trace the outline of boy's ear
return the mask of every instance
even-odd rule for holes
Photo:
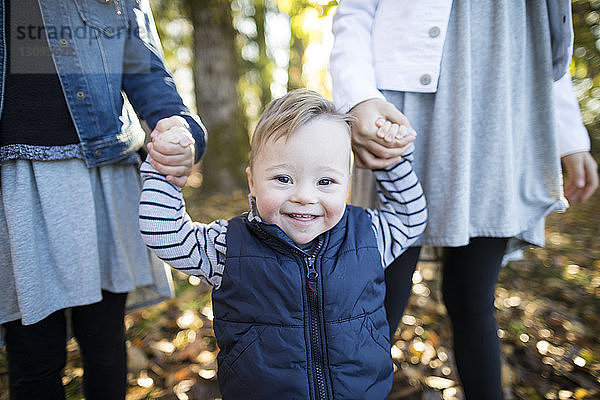
[[[246,171],[248,182],[249,190],[251,195],[255,195],[253,193],[253,186],[254,186],[252,177],[251,168],[248,166],[245,171]]]

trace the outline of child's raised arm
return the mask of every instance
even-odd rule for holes
[[[372,217],[372,226],[376,235],[383,263],[386,267],[417,239],[424,231],[427,220],[427,211],[425,197],[419,181],[412,168],[411,162],[413,158],[412,151],[403,156],[403,161],[391,167],[374,171],[378,186],[377,190],[381,204],[379,208],[374,210],[367,210]]]
[[[188,274],[200,276],[213,286],[218,287],[221,281],[223,268],[224,256],[226,252],[225,237],[227,226],[227,220],[218,220],[209,224],[193,223],[185,210],[185,206],[181,191],[178,187],[166,181],[165,176],[160,173],[146,160],[140,170],[143,181],[143,185],[139,208],[139,222],[141,235],[145,243],[160,258],[172,267]]]

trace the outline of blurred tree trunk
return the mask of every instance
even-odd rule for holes
[[[273,79],[273,64],[267,53],[266,34],[266,20],[267,8],[265,4],[265,0],[254,0],[254,5],[255,11],[254,18],[257,29],[257,35],[256,40],[259,51],[259,55],[257,65],[260,75],[260,96],[261,110],[271,101],[271,93],[270,86]]]
[[[305,87],[305,84],[302,79],[303,58],[306,47],[304,41],[297,30],[293,29],[294,25],[292,24],[289,59],[288,82],[288,91],[299,88]]]
[[[201,167],[203,179],[202,187],[205,192],[214,192],[229,193],[236,189],[247,188],[244,170],[247,163],[249,146],[246,125],[237,88],[240,73],[239,60],[235,43],[235,32],[232,21],[230,0],[185,0],[186,7],[194,29],[193,38],[193,70],[197,110],[208,131],[207,151],[203,157]]]

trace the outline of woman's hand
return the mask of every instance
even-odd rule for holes
[[[167,181],[181,187],[185,186],[187,179],[193,170],[195,150],[195,141],[192,136],[188,125],[184,118],[176,115],[160,120],[151,134],[152,142],[147,145],[148,151],[151,158],[150,162],[158,171],[166,176]]]
[[[388,167],[397,163],[401,160],[409,145],[416,138],[416,133],[404,115],[392,104],[379,98],[373,98],[362,102],[353,107],[350,113],[356,117],[357,121],[352,124],[352,146],[355,158],[355,165],[359,168],[378,169]]]
[[[565,197],[571,202],[585,202],[594,193],[598,186],[599,179],[598,176],[597,164],[589,152],[578,152],[562,157],[562,161],[567,171],[567,180],[565,186]]]

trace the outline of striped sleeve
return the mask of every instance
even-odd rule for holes
[[[412,168],[412,152],[405,155],[403,161],[386,169],[374,170],[374,174],[377,181],[377,192],[380,199],[380,208],[366,211],[371,215],[372,227],[375,232],[384,267],[386,267],[408,247],[417,240],[424,230],[427,222],[427,210],[425,197],[419,181]]]
[[[206,224],[192,222],[185,209],[185,205],[181,190],[167,181],[152,165],[145,161],[140,170],[142,176],[143,184],[139,207],[139,224],[142,237],[146,245],[160,258],[172,267],[188,274],[199,276],[215,287],[219,287],[223,272],[226,249],[225,238],[228,224],[226,220],[219,220]]]

